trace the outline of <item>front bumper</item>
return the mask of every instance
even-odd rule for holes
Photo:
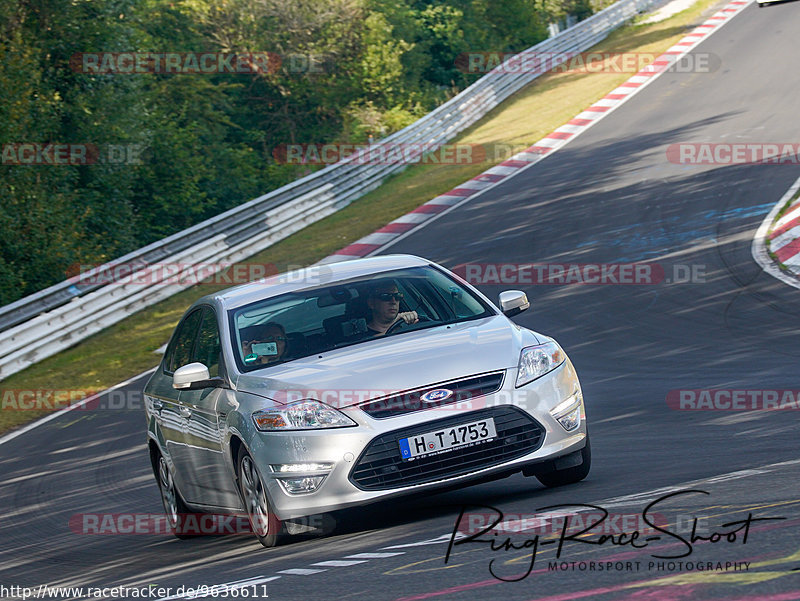
[[[489,478],[494,474],[509,473],[540,462],[544,465],[550,460],[573,452],[585,446],[586,433],[585,412],[581,401],[581,423],[575,430],[568,433],[551,414],[552,409],[572,396],[581,394],[578,378],[568,358],[558,369],[518,389],[514,389],[515,369],[508,370],[502,388],[493,394],[436,408],[383,419],[374,419],[357,407],[345,408],[344,412],[357,423],[357,427],[307,431],[256,433],[250,440],[250,451],[261,471],[274,513],[282,520],[322,513],[384,499],[428,490],[465,485],[471,481]],[[498,436],[494,440],[464,449],[457,448],[432,458],[424,458],[409,462],[401,461],[396,439],[436,429],[446,424],[466,423],[492,415],[498,425]],[[274,471],[275,464],[328,464],[324,471],[291,473],[292,478],[325,476],[314,492],[290,495],[280,481],[288,475]]]

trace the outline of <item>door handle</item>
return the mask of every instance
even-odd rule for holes
[[[185,418],[189,418],[191,415],[191,411],[188,407],[182,406],[181,405],[179,412],[181,416]]]

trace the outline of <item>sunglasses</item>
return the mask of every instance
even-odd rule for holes
[[[379,293],[374,295],[374,297],[381,301],[387,302],[392,300],[401,301],[404,297],[403,293],[398,292],[394,293],[387,292],[385,293]]]

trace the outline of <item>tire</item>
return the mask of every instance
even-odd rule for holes
[[[582,462],[580,465],[552,472],[536,475],[537,479],[544,485],[548,487],[557,487],[576,483],[586,478],[590,470],[591,464],[591,451],[589,439],[587,435],[586,441],[586,445],[581,451]]]
[[[283,524],[272,511],[263,482],[254,461],[248,452],[242,446],[237,462],[237,478],[241,497],[251,525],[253,532],[264,547],[273,547],[281,543],[286,538]]]
[[[185,534],[181,532],[181,522],[190,511],[183,500],[174,482],[174,479],[164,456],[159,452],[156,459],[155,465],[156,475],[167,520],[168,526],[173,534],[180,539],[185,539],[192,538],[193,534]]]

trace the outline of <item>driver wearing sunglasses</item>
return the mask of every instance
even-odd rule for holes
[[[373,336],[383,336],[390,327],[401,320],[407,324],[417,323],[419,320],[416,311],[399,312],[400,302],[403,298],[403,294],[399,290],[397,284],[392,280],[380,282],[373,287],[367,299],[367,303],[371,316],[367,323],[367,332]]]

